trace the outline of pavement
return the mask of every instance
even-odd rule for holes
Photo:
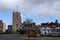
[[[15,34],[2,34],[4,35],[0,35],[0,40],[24,40],[22,39]]]
[[[28,37],[25,35],[13,34],[5,34],[1,35],[0,33],[0,40],[60,40],[60,37]]]

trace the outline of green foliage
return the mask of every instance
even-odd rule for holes
[[[58,28],[58,20],[56,19],[55,23]]]
[[[12,32],[10,30],[6,30],[5,34],[11,34]]]

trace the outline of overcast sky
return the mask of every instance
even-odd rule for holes
[[[17,4],[18,6],[18,10],[21,14],[22,18],[22,22],[23,21],[29,18],[31,19],[38,24],[42,23],[41,22],[45,23],[43,22],[49,22],[53,21],[54,22],[57,18],[60,23],[60,0],[0,0],[0,21],[1,19],[7,24],[12,24],[12,15],[13,11],[17,11]],[[7,21],[7,22],[6,23],[6,21]]]

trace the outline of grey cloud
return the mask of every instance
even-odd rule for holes
[[[0,0],[0,10],[6,10],[4,11],[9,10],[16,10],[17,3],[19,7],[18,6],[20,13],[21,11],[29,14],[31,16],[29,17],[34,16],[38,16],[39,18],[39,15],[45,17],[45,15],[46,15],[50,16],[48,15],[52,16],[50,15],[54,16],[59,17],[60,15],[59,16],[60,11],[59,7],[60,9],[59,4],[60,6],[60,0],[17,0],[19,1],[15,0],[11,0],[11,2],[8,1],[7,3],[7,0],[5,2],[1,2]],[[33,12],[33,16],[32,14]],[[12,3],[12,1],[13,1],[13,2]],[[57,12],[57,10],[58,10],[58,11]]]
[[[46,2],[51,3],[55,1],[60,1],[60,0],[24,0],[35,5],[46,3]]]

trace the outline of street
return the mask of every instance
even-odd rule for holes
[[[15,34],[2,34],[4,35],[0,35],[0,40],[24,40],[22,39]]]
[[[0,40],[60,40],[60,37],[26,37],[28,36],[25,37],[20,35],[14,34],[5,34],[1,35],[0,33]]]

